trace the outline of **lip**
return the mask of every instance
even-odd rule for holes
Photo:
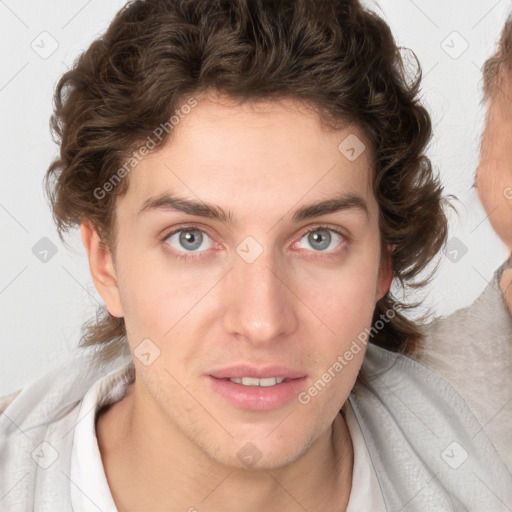
[[[227,401],[236,408],[240,409],[258,411],[266,411],[280,408],[296,398],[304,386],[307,376],[304,372],[282,365],[276,365],[260,367],[248,364],[239,364],[214,370],[205,375],[211,390],[216,395]],[[246,386],[229,381],[230,378],[241,378],[248,377],[261,379],[272,377],[281,377],[285,379],[282,383],[271,386]]]
[[[211,391],[236,408],[255,411],[267,411],[277,409],[296,399],[299,394],[303,389],[307,376],[301,372],[282,366],[276,366],[261,368],[257,368],[245,365],[240,365],[215,371],[205,376]],[[271,377],[283,377],[287,380],[273,386],[246,386],[229,381],[228,378],[240,378],[242,377],[264,378]]]

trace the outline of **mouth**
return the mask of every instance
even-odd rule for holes
[[[222,380],[227,380],[236,384],[240,384],[246,386],[255,386],[268,387],[280,384],[286,380],[290,380],[283,377],[269,377],[260,379],[252,377],[244,377],[240,378],[227,378]]]

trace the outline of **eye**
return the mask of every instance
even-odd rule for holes
[[[171,247],[173,254],[177,259],[186,261],[199,259],[206,256],[208,251],[213,246],[211,237],[204,231],[194,226],[181,226],[167,235],[161,240],[167,245]],[[340,250],[328,250],[330,247],[336,249],[336,247],[343,248],[348,240],[347,236],[338,231],[327,226],[316,226],[303,234],[298,242],[293,245],[303,249],[300,244],[304,239],[310,246],[314,252],[321,253],[323,252],[329,255],[336,255]]]
[[[212,247],[211,238],[202,230],[192,227],[182,227],[167,235],[163,240],[166,243],[172,247],[177,253],[176,255],[178,259],[186,259],[191,257],[193,259],[200,257],[195,255],[190,256],[188,252],[197,252],[201,253]]]
[[[339,232],[326,226],[318,226],[309,230],[302,236],[300,240],[305,240],[317,252],[327,252],[331,253],[337,251],[328,250],[329,247],[333,248],[332,245],[334,243],[334,248],[339,247],[347,238]]]

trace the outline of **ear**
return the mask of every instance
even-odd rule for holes
[[[82,241],[88,256],[90,272],[96,289],[103,299],[108,310],[111,315],[119,318],[124,316],[118,286],[116,273],[111,253],[99,236],[96,229],[88,219],[84,219],[80,225]]]
[[[396,246],[387,246],[386,250],[383,253],[381,260],[378,277],[376,293],[375,302],[378,302],[390,289],[393,278],[393,272],[391,254]]]

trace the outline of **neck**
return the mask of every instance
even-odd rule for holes
[[[349,432],[342,414],[338,414],[332,424],[310,447],[302,456],[288,466],[270,470],[241,469],[226,466],[210,458],[180,430],[167,425],[165,429],[154,428],[162,422],[146,410],[142,413],[135,386],[133,382],[128,388],[125,397],[98,417],[97,428],[98,443],[110,489],[119,512],[142,510],[156,510],[155,503],[159,504],[161,510],[178,510],[194,512],[213,511],[234,512],[240,510],[240,503],[244,511],[278,510],[283,512],[302,511],[345,510],[349,498],[352,480],[353,450]]]

